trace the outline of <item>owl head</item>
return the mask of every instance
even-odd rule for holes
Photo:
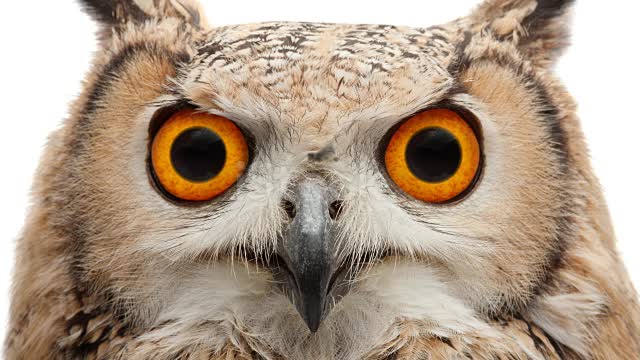
[[[575,232],[575,218],[582,215],[584,186],[578,173],[587,164],[572,101],[549,71],[567,43],[568,0],[488,0],[468,16],[442,25],[420,28],[379,25],[272,23],[210,27],[198,5],[192,0],[82,0],[83,6],[99,24],[100,51],[70,120],[54,139],[52,147],[62,149],[48,173],[48,201],[56,207],[51,222],[69,239],[67,255],[75,281],[86,291],[102,298],[131,326],[158,330],[145,336],[187,336],[191,339],[242,339],[251,347],[267,347],[275,351],[363,352],[371,344],[354,341],[355,337],[375,339],[387,334],[399,320],[410,320],[443,337],[478,325],[477,316],[498,317],[525,309],[549,282]]]

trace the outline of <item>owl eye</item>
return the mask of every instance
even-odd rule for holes
[[[153,140],[151,148],[151,164],[158,183],[165,191],[179,199],[189,201],[203,201],[210,200],[221,194],[233,185],[243,173],[248,163],[248,147],[243,133],[232,121],[219,116],[188,110],[183,110],[174,114],[160,127]]]
[[[472,126],[455,112],[447,109],[431,109],[413,116],[399,126],[390,139],[385,152],[385,166],[390,177],[403,191],[420,200],[431,203],[445,203],[456,199],[473,185],[480,168],[480,145]]]

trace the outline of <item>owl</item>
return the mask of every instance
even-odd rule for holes
[[[82,7],[99,23],[99,52],[65,124],[50,137],[34,185],[33,205],[17,247],[10,325],[4,349],[7,359],[378,359],[637,359],[640,352],[640,308],[635,290],[618,255],[606,205],[591,167],[573,100],[553,73],[553,64],[567,44],[571,0],[486,0],[467,16],[442,25],[420,28],[380,25],[279,22],[219,27],[209,26],[197,2],[190,0],[81,0]]]

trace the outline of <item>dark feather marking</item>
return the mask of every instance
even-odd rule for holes
[[[334,159],[335,159],[335,148],[332,142],[318,151],[308,153],[308,157],[310,161],[315,162],[321,162],[328,161]]]
[[[398,359],[398,355],[397,352],[395,352],[391,354],[384,359],[386,360],[396,360]]]
[[[453,344],[449,338],[443,337],[441,338],[439,338],[439,340],[447,345],[451,348],[457,351],[457,350],[453,345]]]
[[[448,71],[454,78],[458,78],[467,63],[465,53],[467,48],[470,43],[473,36],[471,32],[467,31],[463,35],[463,40],[456,45],[454,52],[455,56],[453,61],[449,65],[447,69]]]
[[[544,352],[546,347],[545,346],[543,340],[538,337],[535,333],[531,324],[529,320],[525,319],[522,317],[518,318],[522,321],[527,325],[527,329],[530,337],[534,343],[534,345],[538,351],[543,352]]]

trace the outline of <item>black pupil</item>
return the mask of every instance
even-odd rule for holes
[[[205,182],[217,176],[223,168],[226,160],[226,151],[224,143],[220,137],[214,132],[206,128],[200,127],[195,127],[182,132],[174,141],[171,148],[171,161],[174,168],[180,176],[190,181],[197,182]]]
[[[411,139],[406,149],[405,155],[407,164],[411,172],[417,177],[425,182],[434,183],[442,182],[453,176],[459,168],[461,160],[461,150],[460,145],[455,136],[447,130],[436,127],[431,128],[427,128],[416,133]]]

